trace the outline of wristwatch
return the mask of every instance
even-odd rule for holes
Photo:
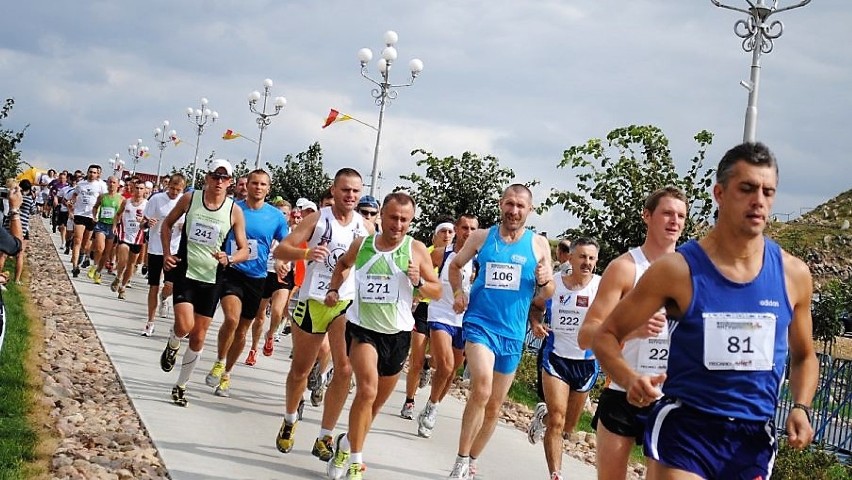
[[[7,216],[11,217],[20,215],[20,211],[16,209],[11,209],[7,212]]]

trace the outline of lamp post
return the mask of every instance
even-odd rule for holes
[[[218,112],[212,111],[208,108],[208,99],[203,97],[200,99],[201,108],[195,109],[189,107],[186,109],[188,120],[196,126],[196,141],[195,152],[192,171],[191,185],[194,186],[196,181],[197,168],[200,139],[206,125],[215,123],[218,118]]]
[[[408,64],[411,76],[408,82],[404,84],[391,84],[389,80],[390,70],[398,55],[395,45],[399,39],[397,33],[389,30],[384,35],[385,46],[381,52],[381,57],[376,64],[380,75],[378,80],[368,76],[367,64],[373,59],[373,52],[368,48],[363,48],[358,51],[357,55],[361,65],[361,75],[377,86],[370,92],[379,108],[379,113],[371,175],[370,195],[375,196],[378,173],[378,156],[379,152],[384,113],[386,105],[397,98],[396,88],[411,86],[416,78],[423,71],[423,62],[416,58],[411,60]]]
[[[136,144],[132,144],[128,146],[128,154],[132,158],[132,162],[131,176],[135,175],[136,171],[137,164],[140,158],[144,157],[148,153],[149,149],[147,146],[142,145],[142,139],[137,139]]]
[[[113,174],[117,176],[120,181],[121,173],[125,164],[124,160],[120,159],[120,154],[116,153],[113,158],[108,159],[108,163],[112,164]]]
[[[746,111],[743,141],[753,143],[756,137],[757,117],[757,106],[760,76],[760,56],[771,52],[774,47],[774,40],[780,37],[783,32],[783,23],[778,20],[769,21],[770,15],[805,6],[812,0],[801,0],[797,3],[786,7],[778,8],[778,0],[746,0],[749,6],[748,10],[724,4],[719,0],[710,0],[715,6],[744,13],[749,17],[736,21],[734,27],[734,33],[743,40],[742,45],[743,51],[752,52],[752,61],[749,81],[740,81],[741,85],[747,89],[749,93],[748,102]]]
[[[271,117],[278,115],[286,104],[286,97],[279,96],[274,98],[274,112],[267,113],[267,106],[270,95],[270,90],[273,85],[273,80],[266,78],[263,83],[264,85],[264,90],[262,94],[256,90],[251,92],[248,97],[248,103],[250,111],[258,116],[256,121],[260,130],[257,146],[255,169],[259,169],[263,135],[264,131],[271,123]],[[257,105],[262,96],[263,104],[260,110],[257,109]]]
[[[158,127],[154,130],[154,140],[158,143],[159,153],[156,178],[156,188],[159,189],[163,153],[169,142],[176,142],[177,138],[176,129],[168,130],[170,123],[168,120],[164,120],[162,124],[162,128]]]

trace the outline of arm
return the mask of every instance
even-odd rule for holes
[[[99,217],[99,211],[101,204],[103,198],[105,194],[100,194],[102,195],[99,195],[93,207],[93,218],[97,221]]]
[[[440,267],[444,257],[445,249],[441,249],[436,246],[430,254],[431,259],[432,263],[435,267]]]
[[[581,349],[591,349],[593,338],[600,326],[622,298],[632,287],[632,280],[635,274],[635,265],[622,255],[611,262],[603,273],[596,296],[589,309],[578,333],[578,344]]]
[[[540,235],[535,235],[534,245],[534,249],[538,262],[536,269],[536,285],[538,292],[531,302],[544,311],[546,301],[553,296],[555,289],[555,285],[553,277],[553,270],[551,258],[551,249],[547,238]]]
[[[160,236],[163,249],[163,255],[164,269],[169,270],[177,265],[177,263],[181,260],[173,255],[177,252],[171,252],[172,229],[175,224],[188,209],[191,201],[192,193],[185,193],[178,201],[176,205],[163,221],[163,225],[160,231]]]
[[[113,224],[113,232],[118,232],[118,227],[121,221],[122,216],[125,209],[125,206],[128,200],[126,199],[121,201],[121,203],[114,217]],[[119,241],[116,239],[116,243]]]
[[[419,241],[414,241],[412,245],[413,255],[409,267],[408,276],[413,286],[423,282],[418,288],[421,296],[433,299],[439,299],[442,294],[442,285],[436,274],[428,251],[425,245]]]
[[[462,291],[462,269],[477,253],[484,243],[490,230],[488,229],[477,230],[472,233],[463,247],[456,255],[448,266],[448,278],[454,297],[454,303],[453,308],[456,313],[463,313],[466,309],[468,301],[467,295]]]
[[[301,223],[286,236],[279,244],[273,253],[274,258],[286,261],[306,260],[323,261],[330,252],[327,247],[320,245],[313,248],[304,249],[298,246],[309,240],[312,235],[320,216],[320,212],[314,212],[303,219]]]
[[[540,307],[534,302],[530,305],[528,312],[528,321],[533,335],[537,338],[542,338],[549,334],[549,327],[542,322],[545,311],[545,309]]]
[[[20,214],[9,215],[9,229],[8,233],[5,229],[0,228],[0,251],[9,255],[16,255],[20,250],[22,246],[23,236],[23,231],[20,216]],[[23,198],[19,187],[10,189],[8,201],[10,210],[19,210],[23,202]]]
[[[230,260],[224,251],[218,252],[216,255],[221,264],[226,265],[230,263],[239,263],[248,260],[249,256],[249,249],[245,229],[245,218],[242,209],[234,205],[231,212],[232,230],[234,234],[234,238],[237,248],[236,253],[232,254]]]
[[[817,387],[819,372],[818,362],[813,348],[812,333],[811,303],[813,288],[812,280],[808,267],[800,260],[785,253],[784,260],[786,283],[793,309],[793,316],[788,335],[790,358],[790,389],[794,403],[810,407]],[[811,443],[814,433],[806,411],[794,407],[789,413],[786,424],[789,445],[797,449],[803,449]]]
[[[338,290],[349,274],[351,269],[355,262],[357,254],[365,237],[359,237],[354,240],[345,254],[338,259],[329,282],[329,287],[324,302],[327,306],[334,306],[339,300],[339,294]]]

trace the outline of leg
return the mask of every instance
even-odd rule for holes
[[[286,381],[285,414],[291,414],[295,416],[307,386],[307,379],[325,335],[309,333],[294,325],[293,332],[293,357]]]
[[[24,268],[25,257],[28,240],[22,240],[22,244],[21,249],[16,256],[15,277],[15,282],[20,284]]]
[[[515,375],[514,372],[510,374],[503,374],[495,371],[493,374],[492,387],[489,399],[485,407],[482,425],[470,449],[470,455],[476,458],[480,457],[495,429],[500,416],[501,409],[510,388]]]
[[[455,360],[455,354],[451,344],[452,340],[449,334],[445,331],[438,329],[433,329],[430,333],[431,362],[435,369],[432,379],[429,399],[433,404],[437,404],[443,399],[444,393],[452,382],[454,372]]]
[[[647,471],[646,476],[647,480],[701,480],[703,477],[687,471],[676,469],[663,465],[652,459],[646,457],[647,465]]]
[[[240,318],[237,326],[234,332],[232,341],[227,352],[227,357],[225,367],[226,374],[230,374],[239,357],[242,353],[245,347],[247,334],[252,325],[252,319]]]
[[[84,224],[75,224],[73,230],[73,239],[71,257],[71,263],[73,268],[78,268],[79,255],[83,240],[86,229]]]
[[[130,268],[128,267],[129,251],[129,245],[120,242],[116,250],[117,261],[117,265],[115,274],[116,276],[114,284],[115,284],[116,288],[121,284],[121,280],[124,276],[124,270]]]
[[[419,380],[425,356],[426,344],[427,338],[425,334],[412,330],[410,352],[408,366],[408,372],[406,378],[406,402],[414,400],[419,384]]]
[[[105,235],[102,233],[94,233],[92,239],[92,250],[94,254],[91,260],[92,264],[96,269],[104,249],[105,243]]]
[[[329,430],[333,430],[338,421],[348,395],[352,370],[346,350],[346,341],[345,336],[346,320],[342,314],[333,320],[328,330],[328,338],[334,369],[334,374],[327,390],[324,402],[321,428]]]
[[[634,437],[625,437],[609,431],[600,420],[597,427],[597,449],[596,458],[607,460],[602,462],[597,462],[598,479],[619,479],[626,478],[628,464],[630,452],[635,441]]]
[[[221,298],[221,304],[224,315],[224,319],[218,331],[217,354],[217,361],[224,361],[228,353],[236,331],[242,306],[240,298],[234,295],[227,295]]]
[[[470,376],[470,394],[464,409],[460,434],[458,454],[466,457],[470,455],[472,446],[482,427],[485,415],[485,409],[491,395],[492,390],[493,370],[495,358],[494,353],[484,345],[475,343],[467,342],[465,350]]]
[[[584,392],[570,391],[568,398],[567,409],[565,415],[565,420],[563,430],[565,432],[573,432],[576,428],[583,411],[586,400],[589,394],[588,392]]]
[[[121,282],[121,288],[125,287],[129,283],[134,272],[133,266],[138,258],[139,254],[130,252],[128,246],[128,251],[127,258]]]
[[[154,314],[157,307],[159,303],[159,293],[160,289],[159,285],[149,285],[149,288],[147,296],[147,321],[149,324],[154,322]]]
[[[287,309],[290,291],[286,289],[280,289],[272,293],[271,303],[272,302],[271,314],[269,327],[266,333],[266,338],[273,338],[275,334],[279,329],[284,318],[287,313]]]
[[[251,328],[252,334],[252,342],[251,347],[253,350],[257,350],[263,331],[263,327],[266,320],[266,313],[267,307],[270,303],[270,299],[262,298],[258,310],[255,317],[252,322]]]
[[[561,471],[563,448],[563,438],[562,434],[565,423],[569,400],[569,386],[560,379],[551,375],[546,371],[542,371],[541,374],[543,390],[547,405],[547,416],[546,423],[547,427],[544,439],[544,450],[548,468],[550,473]],[[580,393],[575,395],[579,397]]]
[[[379,378],[377,369],[378,353],[373,345],[353,339],[350,354],[350,359],[357,384],[355,395],[350,409],[348,430],[347,434],[352,452],[362,452],[365,438],[372,422],[373,414],[373,406],[377,397]]]

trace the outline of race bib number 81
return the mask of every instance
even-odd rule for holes
[[[776,322],[776,315],[769,313],[704,313],[704,366],[709,370],[764,371],[773,369]]]
[[[521,267],[519,264],[509,263],[487,262],[486,267],[485,288],[504,290],[510,290],[517,291],[520,289]]]

